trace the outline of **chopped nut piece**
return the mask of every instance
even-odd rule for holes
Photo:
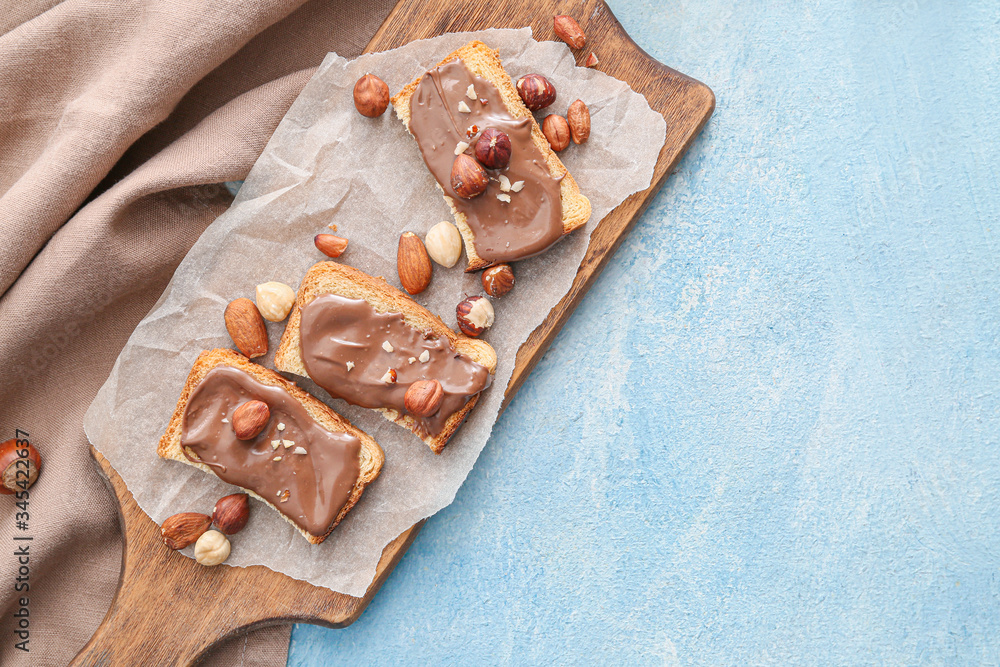
[[[511,190],[516,193],[521,191],[524,187],[525,181],[524,180],[515,182],[511,186]]]
[[[585,63],[585,67],[593,67],[600,63],[595,53],[591,52],[590,56],[587,59]]]
[[[282,460],[282,456],[274,456],[272,460],[273,461],[277,462]]]
[[[346,362],[347,371],[351,371],[355,366],[354,362],[350,361]]]
[[[500,188],[502,192],[509,192],[512,186],[507,176],[501,174],[499,177]]]
[[[508,194],[501,193],[497,195],[497,199],[506,203],[510,203],[511,199],[509,194]]]
[[[422,363],[426,363],[430,360],[430,355],[428,350],[424,350],[419,356],[419,361]]]
[[[282,431],[285,429],[285,425],[283,422],[279,422],[277,425],[277,429],[278,431]]]
[[[469,99],[476,100],[478,96],[475,89],[473,84],[470,84],[467,88],[466,95]]]
[[[289,440],[282,440],[281,442],[283,447],[287,449],[290,448],[295,445],[295,441]]]
[[[393,347],[388,341],[384,341],[382,345],[382,347],[385,351],[390,353],[394,351]]]
[[[279,498],[279,502],[285,503],[290,497],[290,490],[285,490],[278,493]]]
[[[454,150],[455,155],[459,155],[463,153],[468,149],[470,145],[468,142],[461,141],[456,145],[455,152]]]
[[[229,420],[226,418],[221,419],[222,423],[229,423]]]
[[[458,110],[463,113],[471,113],[471,109],[464,100],[459,102],[458,106]]]
[[[387,384],[395,384],[397,375],[394,369],[391,368],[386,371],[386,373],[382,376],[381,381]]]
[[[298,446],[293,450],[293,454],[302,455],[307,453],[307,451],[304,447]]]
[[[416,362],[417,361],[416,357],[409,357],[408,362],[410,364],[412,364]]]
[[[277,449],[278,446],[280,446],[281,442],[280,440],[272,440],[271,442],[272,450]]]

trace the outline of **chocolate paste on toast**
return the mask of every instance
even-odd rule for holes
[[[542,151],[531,141],[532,117],[515,118],[508,111],[496,86],[486,79],[473,75],[458,58],[429,71],[423,76],[410,100],[409,128],[431,173],[459,211],[463,213],[473,234],[476,254],[490,262],[512,261],[540,253],[560,239],[563,231],[560,179],[551,175]],[[451,188],[451,173],[457,145],[463,141],[470,145],[465,152],[474,156],[475,142],[482,131],[491,126],[509,135],[512,147],[510,163],[504,170],[486,169],[491,181],[484,193],[471,199],[462,199]],[[498,178],[502,173],[512,184],[524,180],[523,190],[503,193],[511,198],[508,204],[496,196],[502,194]],[[467,96],[470,83],[474,88],[476,100]],[[471,110],[467,114],[458,109],[462,102]]]
[[[404,397],[407,389],[415,381],[435,379],[442,385],[444,397],[438,412],[426,418],[417,418],[418,429],[433,436],[441,433],[448,418],[463,408],[470,399],[489,385],[491,377],[487,368],[456,352],[446,337],[439,337],[432,332],[419,330],[406,323],[401,313],[378,313],[367,301],[326,294],[317,297],[302,308],[300,326],[302,360],[310,377],[333,396],[367,408],[391,408],[405,415]],[[388,382],[384,379],[391,368],[396,372],[396,382]]]
[[[184,412],[181,441],[185,454],[190,460],[206,463],[224,481],[253,491],[273,504],[283,514],[312,535],[324,536],[348,500],[360,474],[360,440],[352,434],[330,432],[310,416],[303,405],[283,388],[263,384],[242,370],[224,365],[211,369],[193,391]],[[270,408],[270,420],[261,433],[252,440],[238,440],[231,425],[232,413],[241,405],[251,400],[261,400]]]

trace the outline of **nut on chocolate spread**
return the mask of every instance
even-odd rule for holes
[[[181,444],[189,460],[204,462],[224,481],[253,491],[273,504],[283,514],[312,535],[324,535],[348,500],[360,473],[360,440],[352,434],[330,432],[312,418],[303,406],[283,388],[263,384],[242,370],[228,366],[217,366],[208,372],[192,393],[183,416]],[[261,400],[270,408],[270,420],[261,433],[252,440],[243,441],[237,438],[230,422],[235,409],[249,400]]]
[[[531,139],[532,120],[530,116],[515,119],[505,107],[499,90],[489,81],[472,74],[460,60],[456,59],[429,71],[421,79],[411,99],[409,128],[431,173],[459,211],[463,212],[474,235],[476,253],[485,260],[496,262],[517,260],[542,252],[561,238],[563,231],[560,179],[551,175],[542,152]],[[490,178],[486,192],[471,199],[462,199],[451,188],[451,172],[459,141],[470,145],[464,152],[474,155],[475,142],[482,131],[491,126],[509,135],[512,147],[510,164],[503,170],[485,169]],[[501,173],[511,184],[524,181],[521,191],[502,192],[499,182]],[[471,84],[476,100],[467,95]],[[497,198],[500,194],[510,198],[508,203]]]
[[[371,408],[391,408],[405,415],[404,398],[407,388],[418,380],[437,380],[443,388],[444,397],[437,413],[425,418],[416,418],[421,430],[431,435],[439,434],[450,416],[461,409],[471,398],[489,385],[492,379],[487,368],[456,352],[447,338],[419,330],[407,324],[401,313],[379,313],[366,301],[327,294],[316,297],[302,309],[300,325],[302,359],[309,376],[332,395],[353,404]],[[395,383],[387,376],[390,369],[395,370]]]

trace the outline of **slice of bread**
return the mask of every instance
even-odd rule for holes
[[[405,323],[419,330],[430,330],[449,341],[454,350],[487,368],[491,375],[496,371],[497,355],[489,344],[454,332],[432,313],[380,278],[376,278],[354,268],[333,262],[321,262],[310,268],[300,285],[296,300],[274,359],[275,367],[281,371],[309,377],[302,360],[300,331],[301,309],[318,295],[333,294],[352,299],[364,299],[380,313],[402,313]],[[420,434],[417,429],[418,423],[413,417],[388,408],[378,408],[386,418],[412,430],[438,455],[478,400],[478,394],[469,399],[462,409],[450,416],[446,421],[444,429],[438,435]]]
[[[227,349],[215,349],[202,352],[195,362],[183,388],[175,410],[165,433],[158,442],[157,453],[161,458],[178,461],[198,468],[207,473],[214,474],[209,466],[189,460],[182,451],[181,438],[184,414],[192,392],[210,370],[218,366],[230,366],[242,370],[262,384],[281,387],[302,404],[311,417],[329,431],[354,435],[361,441],[360,464],[360,474],[347,502],[338,514],[334,522],[323,535],[312,535],[282,513],[278,513],[290,523],[312,544],[322,543],[330,533],[359,500],[366,486],[379,477],[384,461],[383,449],[373,439],[330,408],[303,390],[276,373],[253,362],[235,351]],[[278,512],[274,504],[249,489],[243,490]]]
[[[563,177],[560,185],[562,209],[563,235],[567,234],[588,222],[591,214],[591,203],[580,191],[578,185],[551,147],[531,113],[523,103],[512,80],[505,70],[496,51],[477,40],[464,45],[444,58],[437,67],[458,57],[473,74],[488,80],[497,87],[507,109],[514,118],[532,117],[532,140],[545,157],[550,174],[556,178]],[[473,271],[488,267],[493,263],[477,255],[474,235],[466,220],[466,216],[456,208],[451,197],[444,195],[464,240],[468,263],[466,271]],[[409,131],[410,109],[410,100],[423,76],[422,72],[418,77],[391,99],[396,114]]]

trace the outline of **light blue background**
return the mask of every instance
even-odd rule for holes
[[[989,1],[738,2],[715,0],[628,3],[618,0],[611,7],[634,39],[654,57],[711,85],[719,99],[716,113],[497,425],[494,436],[453,505],[432,518],[362,618],[345,631],[297,625],[289,654],[290,665],[437,663],[865,664],[1000,664],[1000,240],[998,232],[1000,141],[1000,3]]]

